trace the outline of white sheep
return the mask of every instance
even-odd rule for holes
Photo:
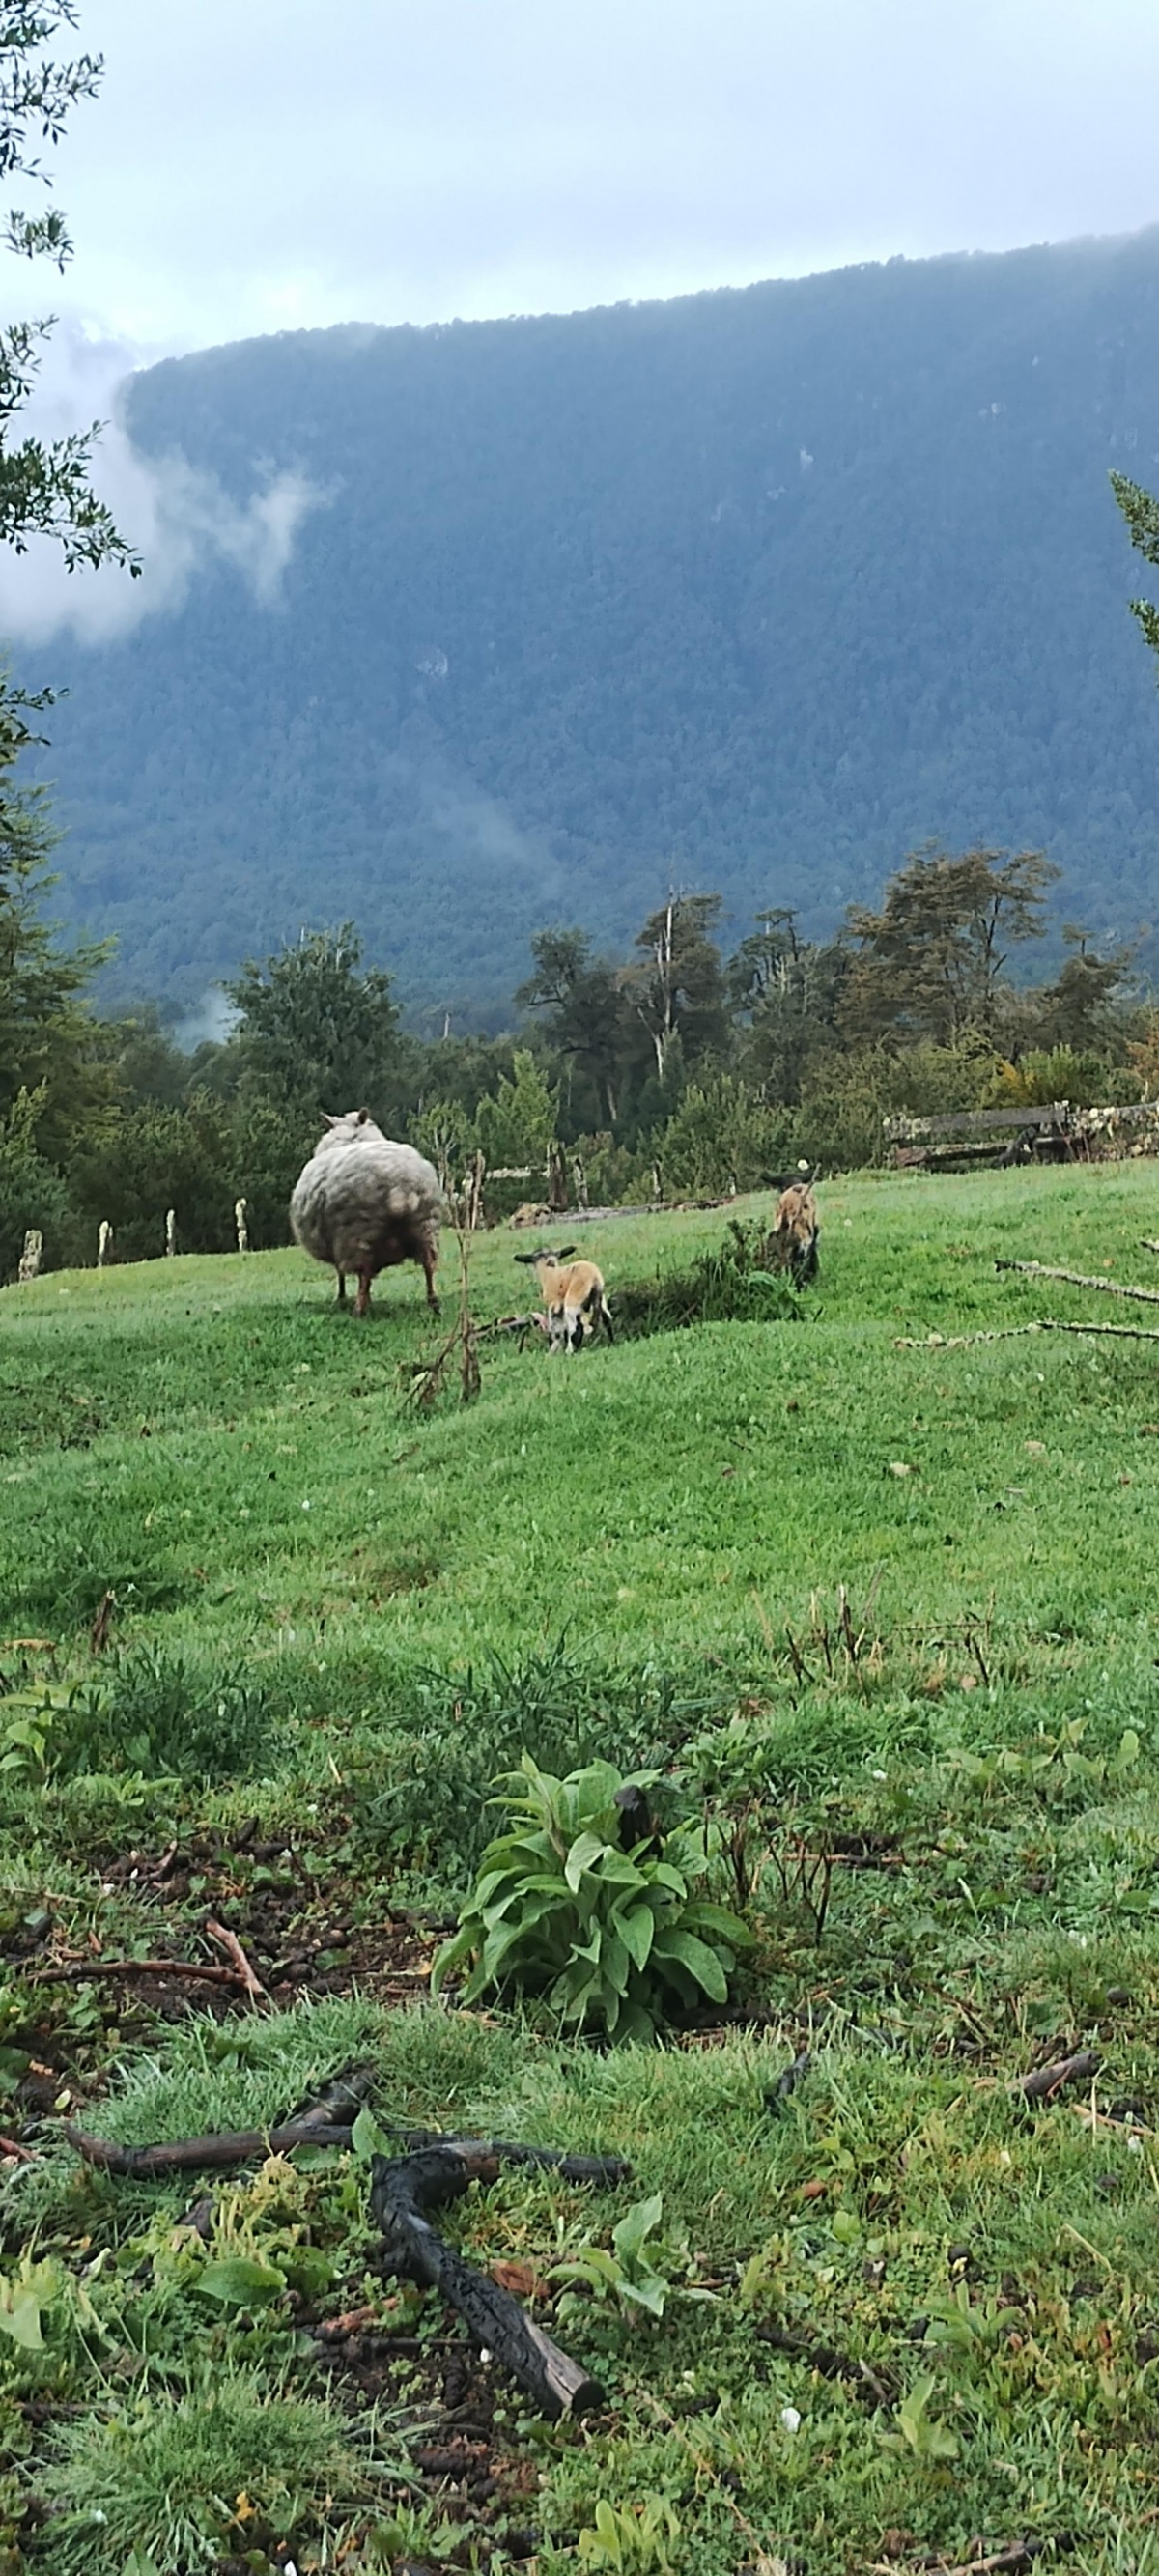
[[[411,1147],[385,1137],[365,1109],[327,1118],[327,1130],[299,1177],[290,1201],[290,1224],[296,1242],[315,1259],[332,1265],[338,1274],[338,1302],[344,1302],[347,1272],[358,1277],[355,1316],[367,1314],[372,1280],[381,1270],[414,1258],[425,1273],[428,1305],[438,1309],[435,1278],[439,1247],[440,1185],[433,1167]]]

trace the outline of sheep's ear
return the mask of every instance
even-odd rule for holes
[[[369,1123],[369,1111],[364,1107],[358,1111],[358,1124]]]
[[[578,1249],[575,1245],[568,1245],[561,1248],[559,1252],[551,1256],[556,1262],[575,1257]]]
[[[533,1264],[537,1257],[534,1253],[521,1253],[513,1256],[513,1259],[518,1263],[525,1265],[529,1265]]]

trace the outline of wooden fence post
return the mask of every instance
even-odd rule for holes
[[[113,1226],[106,1220],[102,1220],[99,1229],[97,1255],[97,1268],[102,1269],[111,1261],[113,1241]]]
[[[248,1202],[245,1197],[240,1197],[235,1201],[234,1214],[237,1249],[239,1253],[247,1253],[250,1249],[247,1220]]]
[[[40,1230],[32,1228],[26,1231],[22,1253],[18,1265],[18,1282],[28,1282],[40,1275],[43,1246],[43,1235]]]

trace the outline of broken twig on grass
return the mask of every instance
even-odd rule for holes
[[[995,1271],[1016,1273],[1032,1278],[1042,1278],[1074,1285],[1131,1300],[1159,1304],[1159,1290],[1114,1281],[1103,1275],[1078,1274],[1068,1269],[1044,1264],[1036,1260],[1026,1261],[1009,1258],[999,1258],[995,1260]]]
[[[424,2148],[399,2158],[375,2156],[372,2161],[371,2212],[384,2237],[388,2258],[395,2269],[438,2291],[463,2316],[473,2339],[519,2381],[545,2416],[577,2415],[602,2402],[599,2385],[528,2318],[517,2300],[441,2238],[427,2213],[462,2195],[474,2179],[486,2184],[498,2177],[499,2159],[448,2145]]]
[[[1036,2537],[1029,2536],[1006,2544],[993,2551],[953,2564],[940,2555],[930,2555],[909,2563],[912,2572],[921,2571],[921,2576],[1006,2576],[1031,2566],[1049,2549],[1059,2556],[1070,2553],[1077,2547],[1077,2535],[1066,2532]],[[874,2562],[874,2576],[898,2576],[898,2561]]]
[[[224,2169],[250,2161],[253,2157],[285,2153],[304,2145],[351,2147],[351,2124],[312,2122],[307,2118],[259,2130],[217,2133],[200,2137],[145,2146],[126,2146],[63,2123],[62,2136],[89,2163],[128,2178],[147,2179],[185,2170]]]
[[[871,2398],[875,2405],[887,2406],[896,2402],[897,2384],[892,2375],[885,2381],[862,2359],[821,2343],[813,2343],[809,2337],[784,2328],[773,2321],[754,2328],[757,2340],[796,2359],[825,2379],[851,2382],[861,2395]]]
[[[1046,1332],[1058,1332],[1071,1334],[1159,1340],[1159,1328],[1153,1328],[1041,1318],[1014,1327],[994,1328],[963,1335],[945,1336],[934,1333],[922,1339],[914,1337],[896,1337],[893,1346],[897,1348],[938,1352]]]
[[[509,2142],[438,2138],[427,2131],[398,2131],[407,2151],[396,2157],[375,2154],[371,2160],[371,2212],[383,2235],[389,2260],[398,2272],[436,2290],[463,2316],[478,2346],[512,2373],[546,2417],[582,2412],[601,2401],[597,2383],[528,2318],[511,2292],[483,2273],[438,2235],[428,2211],[461,2196],[473,2181],[494,2181],[503,2160],[553,2170],[565,2180],[610,2185],[628,2177],[631,2167],[618,2157],[581,2156]],[[352,2147],[352,2126],[325,2118],[344,2090],[349,2100],[362,2080],[359,2075],[333,2083],[310,2114],[263,2131],[225,2133],[143,2147],[121,2146],[63,2123],[63,2137],[90,2163],[138,2180],[199,2166],[220,2168],[303,2145]]]
[[[31,1969],[27,1973],[27,1982],[79,1982],[106,1977],[175,1978],[233,1988],[240,1982],[237,1970],[212,1964],[155,1958],[140,1960],[129,1958],[108,1960],[94,1959],[71,1961]]]
[[[325,2094],[313,2109],[267,2129],[213,2133],[145,2146],[127,2146],[64,2123],[62,2135],[86,2161],[116,2173],[141,2179],[184,2170],[221,2169],[273,2153],[288,2153],[296,2146],[321,2145],[350,2149],[353,2123],[326,2117],[331,2101]],[[441,2145],[465,2154],[557,2172],[563,2181],[611,2187],[631,2177],[631,2164],[617,2157],[584,2156],[508,2142],[449,2137],[424,2129],[397,2128],[387,2121],[377,2123],[407,2153]]]
[[[1013,2082],[1008,2088],[1011,2095],[1031,2099],[1049,2099],[1066,2085],[1087,2080],[1098,2073],[1102,2062],[1097,2052],[1085,2050],[1035,2070]]]
[[[237,1980],[243,1985],[253,2003],[266,1998],[266,1989],[257,1977],[237,1936],[225,1926],[210,1917],[205,1924],[206,1932],[226,1953],[233,1965]]]

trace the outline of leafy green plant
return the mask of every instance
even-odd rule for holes
[[[663,2235],[663,2195],[658,2193],[634,2205],[612,2229],[610,2248],[597,2243],[590,2231],[583,2236],[574,2254],[551,2266],[551,2279],[581,2285],[599,2300],[614,2299],[627,2312],[642,2310],[659,2321],[677,2274],[686,2274],[689,2268],[688,2240],[683,2229]]]
[[[500,1800],[514,1828],[489,1844],[456,1933],[435,1958],[431,1993],[439,1993],[454,1970],[470,1963],[463,1999],[470,2003],[486,1992],[538,1994],[564,2030],[601,2032],[610,2039],[651,2038],[661,2022],[707,1998],[724,2004],[737,1952],[750,1938],[739,1919],[692,1891],[708,1869],[702,1835],[685,1825],[660,1838],[650,1831],[625,1850],[622,1835],[628,1793],[646,1790],[653,1775],[627,1780],[608,1762],[598,1761],[562,1780],[542,1772],[526,1752]]]
[[[883,2434],[881,2438],[885,2446],[910,2455],[924,2464],[936,2467],[958,2457],[959,2446],[956,2436],[928,2410],[937,2385],[932,2375],[926,2374],[918,2378],[896,2410],[896,2432]]]
[[[427,1865],[454,1881],[478,1866],[488,1838],[489,1791],[526,1748],[542,1768],[561,1773],[593,1760],[599,1751],[622,1763],[654,1760],[715,1704],[711,1689],[659,1669],[595,1664],[576,1655],[564,1635],[510,1659],[493,1650],[463,1671],[426,1670],[408,1678],[406,1703],[396,1694],[396,1728],[371,1740],[373,1784],[356,1805],[358,1841],[378,1858]]]
[[[579,2533],[578,2554],[581,2566],[592,2571],[593,2575],[630,2576],[671,2576],[681,2536],[680,2522],[670,2502],[653,2494],[639,2506],[615,2506],[602,2496],[595,2504],[593,2522]]]

